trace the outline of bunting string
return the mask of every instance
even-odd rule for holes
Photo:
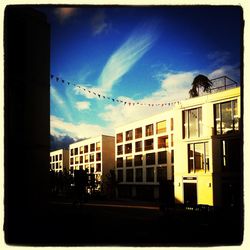
[[[100,93],[97,93],[91,90],[84,86],[84,87],[74,83],[72,83],[61,78],[52,74],[51,74],[50,78],[52,79],[50,80],[55,79],[58,83],[60,82],[64,84],[66,83],[66,84],[74,86],[78,88],[87,93],[92,94],[98,98],[99,99],[106,99],[112,101],[112,102],[121,103],[127,106],[136,106],[134,105],[140,106],[159,107],[166,107],[166,106],[170,107],[180,103],[180,101],[175,101],[163,103],[147,103],[135,101],[127,101],[112,97],[107,96]]]

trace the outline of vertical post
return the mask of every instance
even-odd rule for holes
[[[224,76],[224,87],[226,91],[226,76]]]

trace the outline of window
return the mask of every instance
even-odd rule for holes
[[[158,164],[166,164],[167,162],[167,151],[161,151],[163,152],[158,152]]]
[[[146,154],[146,165],[154,165],[155,163],[155,153],[148,153],[150,154]]]
[[[126,167],[131,167],[132,165],[132,156],[127,156],[126,159]]]
[[[126,131],[126,141],[132,140],[133,138],[133,130],[128,130],[130,131]]]
[[[117,143],[119,143],[123,142],[123,133],[119,133],[116,135],[116,139]]]
[[[125,144],[125,154],[132,153],[132,143],[127,143],[129,144]]]
[[[171,118],[170,123],[171,131],[173,131],[174,127],[174,122],[173,118]]]
[[[74,160],[72,156],[70,159],[70,164],[73,165],[74,164]]]
[[[59,160],[62,160],[62,154],[59,154]]]
[[[85,163],[88,163],[89,159],[89,155],[85,155],[84,157],[85,161],[84,159]]]
[[[96,161],[101,161],[101,153],[99,152],[100,153],[96,153]]]
[[[149,182],[154,182],[154,168],[152,167],[148,168],[146,168],[146,181]]]
[[[175,135],[171,134],[171,147],[175,146],[174,145],[174,136]]]
[[[98,142],[96,144],[96,151],[99,151],[101,148],[101,144],[102,143]]]
[[[156,132],[157,134],[161,133],[165,133],[166,131],[166,121],[160,121],[162,122],[157,122],[156,125]]]
[[[73,156],[74,154],[74,152],[72,148],[70,151],[70,155]]]
[[[133,182],[133,169],[127,169],[126,172],[126,181],[129,182]]]
[[[142,136],[142,128],[140,127],[141,128],[136,128],[135,131],[135,139],[141,138]]]
[[[56,155],[56,161],[58,161],[58,155]]]
[[[136,168],[135,171],[135,181],[138,182],[142,182],[143,180],[143,169],[141,168]]]
[[[144,150],[150,150],[154,149],[154,140],[152,139],[147,139],[149,140],[145,140],[144,143]]]
[[[80,163],[83,163],[83,156],[80,156]]]
[[[195,172],[202,171],[204,172],[209,171],[209,159],[208,144],[206,141],[205,143],[201,143],[189,144],[188,147],[188,155],[189,159],[188,164],[188,172]]]
[[[157,182],[163,181],[167,180],[167,168],[165,167],[157,167]]]
[[[171,150],[171,162],[173,165],[174,161],[174,150]]]
[[[120,157],[118,158],[117,159],[117,168],[122,168],[123,166],[123,159],[124,158]]]
[[[123,182],[123,170],[117,170],[117,181],[119,182]]]
[[[78,164],[79,162],[79,157],[77,155],[75,158],[75,164]]]
[[[88,145],[85,145],[84,148],[84,153],[88,153]]]
[[[198,137],[202,136],[202,111],[201,107],[199,108],[197,108],[183,111],[183,138],[191,138]]]
[[[221,144],[222,150],[222,170],[225,171],[239,171],[240,169],[241,162],[240,157],[241,148],[240,139],[229,139],[225,140],[222,140]]]
[[[163,148],[167,148],[168,146],[168,136],[160,136],[162,137],[158,137],[158,149]]]
[[[83,150],[84,150],[82,145],[80,148],[80,154],[83,154]]]
[[[123,154],[123,145],[119,145],[118,147],[117,145],[117,155],[119,155]]]
[[[154,135],[153,134],[153,124],[149,124],[151,125],[147,125],[146,128],[146,136]]]
[[[135,155],[134,160],[134,165],[137,166],[142,166],[143,164],[143,157],[140,153],[140,155]]]
[[[78,148],[75,148],[74,150],[74,154],[77,155],[78,155]]]
[[[139,141],[135,143],[135,148],[136,146],[135,151],[137,152],[141,152],[142,150],[142,141]]]
[[[93,144],[90,144],[90,152],[96,151],[95,150],[95,143],[91,143]]]
[[[101,163],[97,163],[96,166],[96,172],[101,172]]]
[[[90,162],[93,162],[95,157],[95,155],[94,154],[90,154]]]
[[[233,101],[226,102],[217,104],[215,104],[215,109],[214,107],[215,113],[214,123],[215,129],[215,134],[217,135],[231,133],[239,130],[239,122],[238,109],[237,100],[233,100]]]

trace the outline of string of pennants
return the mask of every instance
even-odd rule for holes
[[[146,106],[157,107],[162,106],[172,106],[176,104],[180,104],[180,101],[175,101],[163,103],[157,103],[159,104],[153,103],[144,103],[136,101],[127,101],[118,99],[113,97],[109,97],[100,93],[97,93],[87,88],[74,83],[72,83],[61,78],[52,74],[50,75],[51,79],[55,79],[57,81],[55,82],[60,82],[63,84],[65,84],[72,85],[86,92],[87,93],[92,94],[99,98],[100,99],[105,99],[109,100],[113,102],[119,103],[123,103],[125,105],[133,106],[137,105]]]

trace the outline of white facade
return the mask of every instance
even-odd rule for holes
[[[50,152],[50,169],[56,172],[64,171],[68,171],[69,169],[69,153],[67,149],[61,149],[57,150]]]
[[[148,196],[148,198],[159,198],[159,181],[164,180],[173,181],[174,167],[174,121],[172,112],[168,111],[145,119],[122,126],[116,129],[116,146],[115,150],[116,160],[116,175],[118,183],[118,196],[124,196],[141,197]]]
[[[87,171],[87,173],[95,174],[95,179],[97,183],[101,183],[110,170],[114,169],[115,163],[114,152],[115,142],[115,138],[112,136],[105,135],[101,135],[96,137],[80,141],[69,145],[69,170],[72,175],[74,170],[78,170],[82,169]]]

